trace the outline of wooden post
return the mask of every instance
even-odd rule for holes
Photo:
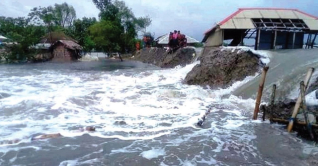
[[[315,39],[316,41],[317,34],[318,33],[316,33],[311,43],[311,47],[313,50]]]
[[[308,34],[308,39],[306,47],[307,49],[307,46],[309,50],[310,46],[311,42],[310,44],[311,40],[312,34]]]
[[[306,112],[307,107],[306,109],[305,92],[305,88],[304,81],[301,81],[300,83],[300,87],[301,101],[301,106],[303,110],[305,121],[306,124],[308,124],[308,120]]]
[[[222,46],[224,46],[224,30],[223,29],[221,30],[222,34]]]
[[[257,40],[257,49],[255,50],[259,50],[260,40],[260,35],[261,31],[262,30],[258,29],[258,33],[257,37],[258,35]]]
[[[310,35],[311,34],[308,34],[307,39],[306,45],[305,49],[307,49],[308,46],[309,48]]]
[[[289,121],[289,123],[287,129],[288,132],[292,132],[291,131],[293,127],[294,120],[299,110],[299,109],[301,102],[301,95],[299,95],[298,100],[297,98],[296,104],[293,111],[292,116]],[[313,68],[309,68],[309,69],[305,78],[304,85],[305,85],[305,89],[304,87],[305,91],[306,91],[309,81],[315,69]]]
[[[263,114],[262,119],[264,122],[266,118],[266,110],[265,105],[261,105],[260,108],[260,110],[263,110]]]
[[[308,130],[309,134],[310,135],[312,140],[314,140],[314,136],[311,128],[309,125],[310,123],[308,119],[307,110],[305,95],[305,86],[304,81],[301,81],[300,85],[300,89],[301,93],[302,103],[301,105],[302,107],[305,120],[305,123]]]
[[[273,49],[275,49],[276,45],[277,35],[277,31],[275,29],[274,38],[273,45]]]
[[[273,116],[273,108],[275,99],[276,91],[276,84],[274,84],[272,88],[272,91],[270,103],[270,109],[269,107],[270,111],[270,122],[272,122]]]
[[[288,31],[286,34],[285,47],[282,48],[286,49],[290,49],[289,44],[290,33]]]
[[[292,47],[294,50],[295,46],[295,34],[297,33],[293,32],[293,40]]]
[[[269,66],[265,66],[263,69],[263,70],[260,82],[257,96],[255,106],[253,118],[253,120],[256,120],[258,115],[260,102],[261,100],[263,89],[266,77],[266,74],[269,68]]]

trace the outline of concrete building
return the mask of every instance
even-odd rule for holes
[[[286,49],[303,48],[304,44],[308,48],[312,48],[318,32],[318,17],[306,13],[295,9],[267,8],[241,8],[213,27],[206,32],[202,42],[204,42],[206,48],[220,46],[224,44],[224,40],[231,40],[229,46],[234,46],[243,45],[243,40],[253,38],[255,39],[254,50],[281,49]],[[305,33],[307,37],[305,43],[304,40]]]

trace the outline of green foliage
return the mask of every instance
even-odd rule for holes
[[[136,38],[139,32],[145,33],[147,28],[151,23],[149,16],[141,17],[136,17],[132,11],[132,9],[127,6],[124,1],[116,0],[92,0],[93,2],[100,11],[99,15],[100,21],[96,20],[96,18],[88,18],[76,19],[76,13],[74,8],[70,5],[66,3],[56,4],[52,6],[42,7],[36,7],[32,9],[26,18],[22,17],[15,18],[9,17],[0,17],[0,34],[8,38],[11,44],[7,47],[8,51],[3,55],[8,61],[25,60],[31,59],[36,53],[32,46],[40,42],[42,38],[51,39],[45,41],[52,43],[62,36],[58,34],[63,34],[62,37],[69,39],[74,39],[82,46],[84,51],[97,50],[107,52],[131,52],[135,50]]]
[[[28,25],[28,19],[24,18],[22,18],[0,17],[0,33],[8,38],[9,38],[7,42],[12,43],[6,48],[10,52],[3,55],[8,61],[19,60],[27,60],[31,58],[31,56],[34,52],[34,50],[30,49],[30,46],[36,44],[39,40],[45,33],[45,27],[42,26]]]
[[[120,46],[119,44],[121,32],[122,31],[120,25],[117,25],[110,21],[103,20],[95,24],[89,28],[92,39],[96,44],[97,47],[101,49],[105,52],[109,52],[120,51]]]
[[[135,43],[136,43],[135,39],[139,31],[141,31],[151,24],[151,20],[148,16],[136,18],[134,14],[131,9],[127,7],[124,1],[114,0],[116,1],[106,0],[93,0],[96,6],[100,11],[99,16],[102,21],[100,22],[107,21],[101,24],[108,24],[103,27],[99,24],[90,30],[93,35],[92,40],[96,43],[98,43],[97,46],[103,48],[103,51],[112,51],[114,50],[126,53],[127,52],[131,52],[135,50]],[[106,37],[101,35],[105,35],[104,31],[110,31],[109,27],[117,28],[113,34],[106,33]],[[115,37],[111,36],[115,35]]]
[[[76,13],[74,8],[66,3],[62,3],[64,4],[55,4],[54,6],[42,7],[36,7],[32,9],[28,16],[29,16],[29,21],[34,24],[41,24],[43,23],[48,26],[60,26],[64,28],[70,26],[72,26],[73,22],[76,18]]]
[[[89,33],[89,27],[93,25],[97,22],[96,18],[88,18],[84,17],[82,20],[78,19],[74,21],[73,27],[70,33],[67,33],[71,36],[76,40],[77,40],[80,45],[83,46],[83,50],[87,52],[88,52],[95,48],[95,44],[91,37]]]

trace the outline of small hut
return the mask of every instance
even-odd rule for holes
[[[82,49],[82,47],[80,45],[75,42],[71,40],[59,40],[52,44],[53,45],[49,48],[52,50],[53,56],[53,60],[61,60],[65,61],[66,60],[76,60],[80,58],[80,52]]]
[[[34,57],[36,61],[51,60],[66,61],[72,60],[76,60],[80,58],[80,52],[82,48],[77,42],[77,41],[68,36],[62,32],[60,31],[56,31],[58,32],[51,32],[42,37],[40,41],[37,45],[33,47],[38,50],[38,54]]]

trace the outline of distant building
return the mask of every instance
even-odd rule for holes
[[[158,46],[167,47],[169,42],[169,34],[165,34],[165,35],[160,36],[156,39],[154,40],[157,44]],[[187,45],[192,46],[197,43],[201,43],[199,41],[187,35],[184,36],[187,38]]]
[[[243,40],[253,38],[255,39],[255,50],[280,49],[286,49],[303,48],[304,44],[307,48],[312,47],[318,32],[318,17],[306,13],[295,9],[265,8],[241,8],[207,31],[205,33],[203,40],[206,49],[210,47],[220,46],[224,44],[224,40],[231,40],[229,46],[234,46],[243,45]],[[305,33],[308,36],[305,43],[304,42]]]
[[[44,60],[42,59],[48,60],[65,61],[76,60],[80,58],[81,56],[82,47],[77,43],[77,41],[66,35],[62,32],[52,32],[45,35],[45,36],[41,38],[40,43],[36,44],[33,48],[37,49],[39,53],[35,57],[36,60]]]
[[[58,40],[50,47],[50,51],[51,49],[53,53],[53,60],[64,60],[62,61],[69,60],[76,60],[80,58],[80,53],[82,49],[82,47],[78,44],[73,41],[69,40]]]

